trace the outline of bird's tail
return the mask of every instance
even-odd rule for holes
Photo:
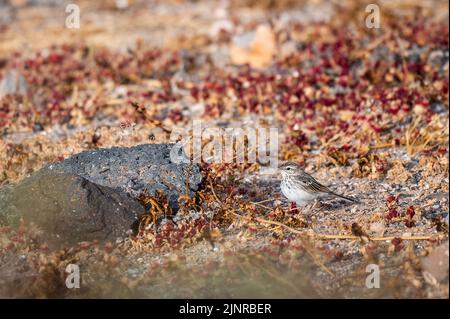
[[[329,192],[333,195],[347,200],[353,202],[358,203],[356,202],[360,202],[356,199],[355,199],[342,195],[332,192]]]

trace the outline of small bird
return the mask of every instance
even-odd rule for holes
[[[293,162],[288,162],[280,166],[281,174],[282,174],[281,189],[282,193],[291,201],[299,205],[330,195],[342,198],[352,202],[357,202],[356,200],[333,192],[327,187],[316,181],[312,176],[308,174],[297,164]]]

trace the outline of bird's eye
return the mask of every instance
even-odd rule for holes
[[[286,170],[289,170],[287,171],[291,170],[291,167],[287,167]]]

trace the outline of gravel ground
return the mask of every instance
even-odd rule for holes
[[[13,185],[49,163],[61,161],[84,150],[169,142],[176,128],[188,130],[195,119],[213,127],[276,127],[279,133],[279,161],[295,160],[318,180],[338,192],[361,200],[356,204],[326,198],[316,207],[299,207],[300,213],[288,212],[288,203],[280,193],[278,175],[259,174],[260,164],[202,164],[203,183],[196,203],[181,203],[178,214],[165,219],[158,213],[156,225],[144,219],[138,237],[120,238],[113,243],[84,242],[55,252],[42,239],[42,231],[24,221],[18,229],[0,225],[0,297],[76,298],[81,297],[278,297],[299,298],[322,297],[353,298],[448,298],[448,214],[449,210],[448,139],[448,1],[405,1],[395,3],[379,1],[383,13],[381,30],[367,30],[364,26],[364,3],[357,1],[307,3],[284,1],[131,1],[126,9],[117,8],[114,1],[78,1],[81,12],[81,29],[66,29],[64,4],[12,1],[0,20],[0,186]],[[65,267],[72,262],[82,267],[82,288],[76,291],[65,288]],[[381,289],[367,289],[367,265],[378,265],[381,276]]]

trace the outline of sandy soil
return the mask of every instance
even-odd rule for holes
[[[161,132],[190,127],[194,119],[219,127],[248,127],[252,125],[278,128],[280,144],[279,160],[295,160],[330,189],[361,200],[355,204],[333,199],[322,201],[318,207],[299,207],[299,213],[290,211],[279,189],[280,176],[259,174],[259,164],[202,164],[205,180],[196,204],[185,204],[175,222],[158,217],[157,225],[142,223],[143,231],[137,238],[125,238],[109,244],[83,243],[57,251],[49,250],[40,238],[39,230],[25,221],[21,229],[0,228],[0,296],[5,297],[219,297],[366,297],[448,298],[448,2],[400,1],[395,7],[388,1],[379,2],[384,17],[381,30],[367,30],[364,26],[364,1],[310,3],[283,1],[274,6],[272,2],[232,1],[130,1],[129,8],[118,10],[113,1],[80,1],[81,29],[66,29],[64,6],[32,6],[13,1],[11,21],[0,26],[0,80],[14,67],[25,78],[27,93],[0,97],[0,184],[13,184],[47,164],[91,148],[170,142],[170,135]],[[74,262],[82,267],[82,290],[69,290],[64,286],[65,266]],[[381,267],[381,289],[366,288],[367,266],[373,264]],[[185,224],[196,232],[176,233]],[[260,27],[262,40],[252,33]]]

